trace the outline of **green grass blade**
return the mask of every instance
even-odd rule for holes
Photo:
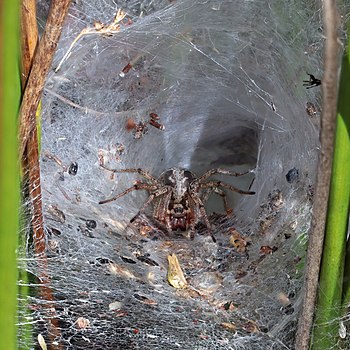
[[[341,97],[340,101],[342,104],[340,108],[340,112],[343,117],[347,122],[348,129],[350,128],[349,123],[350,125],[350,105],[349,101],[350,95],[350,64],[349,45],[348,48],[348,54],[345,56],[343,65],[344,69],[342,74],[343,78],[343,83],[341,87]],[[344,278],[344,280],[343,297],[344,295],[343,304],[346,307],[350,302],[350,245],[349,240],[347,244],[346,260]],[[350,173],[348,176],[350,177]]]
[[[19,183],[17,132],[17,118],[21,96],[19,64],[19,4],[18,0],[0,1],[0,117],[0,233],[0,303],[1,307],[0,318],[0,348],[9,350],[16,349],[16,332],[17,302],[17,264],[16,253],[18,238]]]
[[[319,283],[319,289],[313,338],[312,349],[322,350],[334,348],[339,340],[338,329],[339,331],[339,319],[342,315],[342,300],[345,254],[346,240],[349,210],[350,186],[350,140],[349,136],[350,126],[350,105],[349,101],[350,95],[350,75],[349,56],[347,52],[343,58],[339,89],[337,123],[334,153],[330,194],[328,206],[326,230]]]

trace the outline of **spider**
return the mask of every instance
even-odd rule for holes
[[[177,230],[184,231],[189,230],[190,238],[194,239],[195,225],[202,219],[206,225],[213,241],[215,241],[204,205],[208,199],[211,193],[216,193],[222,197],[225,209],[228,215],[232,213],[232,209],[228,205],[226,195],[222,188],[228,189],[241,194],[252,195],[256,192],[241,190],[233,186],[222,181],[213,180],[205,181],[214,175],[219,174],[233,176],[239,176],[247,174],[251,172],[251,170],[240,173],[234,172],[220,168],[211,169],[198,178],[193,172],[186,169],[175,167],[169,169],[165,171],[157,178],[141,168],[119,169],[111,169],[101,164],[102,168],[114,173],[137,173],[143,177],[146,181],[137,181],[133,186],[114,196],[100,201],[99,204],[104,204],[115,200],[135,190],[145,190],[149,192],[149,197],[140,209],[138,214],[143,214],[147,207],[153,202],[154,206],[153,217],[160,226],[164,228],[170,233]]]

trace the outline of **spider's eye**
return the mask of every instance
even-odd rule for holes
[[[179,214],[183,213],[184,209],[182,205],[180,206],[178,206],[174,207],[174,212],[178,214]]]
[[[188,179],[189,183],[190,181],[191,183],[194,178],[193,173],[187,170],[185,170],[184,173],[184,177]]]
[[[174,185],[174,180],[173,171],[171,170],[167,171],[163,174],[163,176],[164,184],[168,186],[170,186]]]

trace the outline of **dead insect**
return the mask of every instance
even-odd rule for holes
[[[139,139],[148,131],[147,124],[144,120],[139,121],[141,122],[136,123],[133,119],[129,118],[126,123],[126,130],[130,132],[131,131],[132,131],[135,139]]]
[[[157,114],[152,112],[152,113],[149,114],[150,118],[154,120],[159,120],[160,118]]]
[[[126,64],[128,65],[125,65],[120,74],[121,77],[124,77],[126,73],[127,74],[129,72],[132,67],[132,65],[129,61],[129,63]]]
[[[274,246],[272,247],[265,245],[267,246],[261,246],[260,249],[259,253],[263,255],[267,255],[271,254],[277,250],[278,248]]]
[[[50,205],[47,210],[50,215],[50,219],[54,221],[58,222],[62,224],[65,223],[65,214],[55,205]]]
[[[289,170],[287,174],[285,175],[286,177],[287,182],[290,183],[297,182],[299,178],[299,170],[297,168],[293,167],[293,168]]]
[[[125,127],[126,127],[126,130],[130,132],[131,131],[135,129],[137,125],[135,121],[133,119],[129,118],[130,119],[127,119]]]
[[[119,143],[115,143],[107,146],[107,149],[102,149],[102,148],[98,150],[98,161],[100,165],[104,165],[107,162],[113,161],[120,162],[123,154],[126,150],[125,146],[123,144]]]
[[[165,128],[165,126],[164,125],[159,123],[155,120],[151,119],[149,122],[150,125],[160,130],[164,130]]]
[[[118,143],[114,145],[112,145],[112,149],[113,147],[115,148],[116,158],[117,161],[120,161],[120,158],[119,158],[123,153],[125,150],[125,146],[123,144],[119,143]]]
[[[140,139],[143,135],[147,133],[148,130],[147,125],[148,124],[160,130],[165,130],[165,126],[157,121],[161,118],[155,113],[151,113],[149,114],[150,118],[148,121],[143,120],[143,119],[137,123],[132,119],[131,118],[127,119],[125,127],[128,132],[132,131],[135,139]]]
[[[72,162],[69,167],[68,169],[68,173],[71,175],[73,175],[73,176],[77,174],[78,170],[78,163],[76,162]]]
[[[249,241],[251,241],[249,237],[244,238],[235,228],[232,228],[228,231],[231,233],[230,242],[237,251],[237,252],[241,253],[245,253],[247,251],[247,247],[251,242]]]
[[[317,115],[317,110],[314,104],[310,102],[307,102],[306,105],[306,110],[307,114],[311,117],[313,117]]]
[[[133,133],[135,139],[140,139],[148,130],[146,123],[142,120],[136,126]]]
[[[322,81],[319,79],[315,78],[315,76],[311,74],[307,73],[309,76],[309,80],[304,80],[303,82],[303,86],[307,87],[305,88],[308,89],[321,85]]]
[[[89,229],[95,229],[97,226],[97,224],[95,220],[86,220],[86,227]]]
[[[154,203],[153,217],[160,226],[170,232],[179,230],[184,231],[189,230],[190,237],[193,239],[196,224],[202,219],[205,223],[211,236],[215,240],[212,234],[210,223],[204,205],[212,192],[221,196],[223,200],[225,209],[228,215],[232,213],[232,209],[228,207],[226,195],[222,188],[227,189],[242,194],[253,195],[255,192],[241,190],[233,186],[222,181],[213,180],[205,181],[214,175],[218,174],[232,176],[239,176],[247,174],[251,172],[250,170],[240,173],[233,172],[225,169],[218,168],[209,170],[198,178],[194,173],[186,169],[175,167],[165,171],[157,178],[152,175],[148,172],[142,169],[112,169],[102,166],[102,168],[114,173],[137,173],[143,177],[146,181],[138,181],[131,187],[111,198],[100,201],[99,204],[104,204],[115,200],[135,190],[145,190],[149,192],[150,196],[139,211],[141,215],[152,202]]]
[[[160,130],[165,130],[165,126],[157,121],[161,119],[160,118],[157,114],[152,112],[152,113],[149,114],[150,118],[151,118],[148,122],[150,125]]]

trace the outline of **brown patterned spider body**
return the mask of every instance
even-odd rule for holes
[[[168,232],[180,230],[185,231],[189,230],[190,236],[193,239],[196,224],[202,219],[205,223],[213,239],[211,228],[204,205],[212,192],[216,193],[222,197],[227,215],[232,212],[227,203],[226,195],[222,188],[228,189],[241,194],[253,195],[255,192],[241,190],[231,185],[224,182],[215,180],[205,181],[215,174],[219,174],[233,176],[241,176],[252,171],[247,171],[242,173],[238,173],[219,168],[213,169],[198,177],[192,172],[186,169],[175,167],[165,171],[157,178],[152,175],[148,172],[142,169],[111,169],[104,166],[101,167],[114,173],[139,173],[146,181],[138,181],[131,187],[111,198],[100,201],[99,204],[107,203],[115,200],[135,190],[145,190],[149,192],[149,197],[138,213],[143,213],[148,206],[152,203],[154,204],[153,217],[160,225],[166,228]]]

